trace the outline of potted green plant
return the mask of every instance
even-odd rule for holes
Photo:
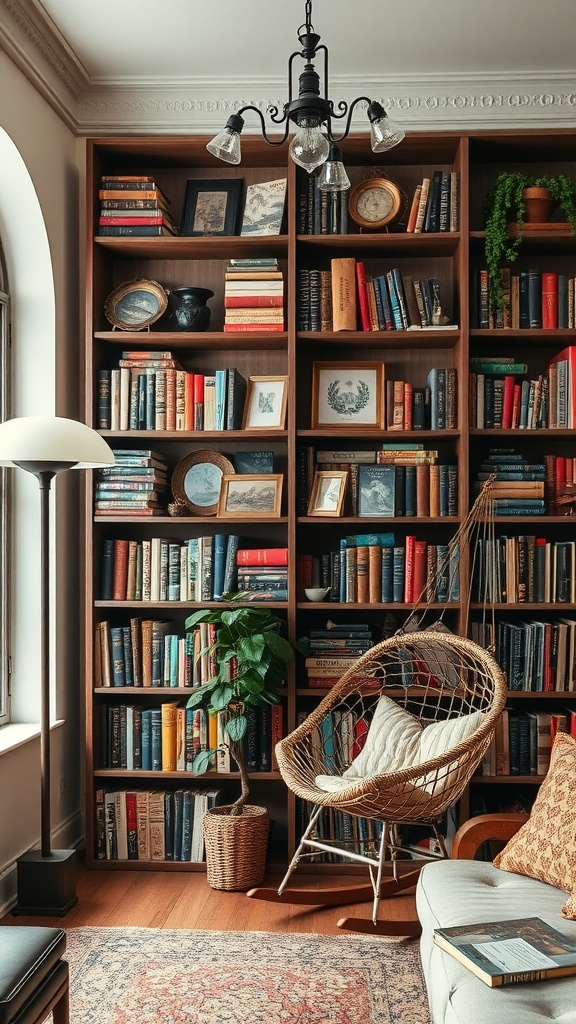
[[[203,707],[209,716],[225,712],[225,738],[222,742],[227,746],[238,767],[241,791],[234,803],[209,810],[203,821],[209,885],[217,889],[247,889],[263,880],[269,821],[266,809],[248,805],[249,781],[244,744],[248,724],[246,707],[263,707],[279,703],[281,686],[286,677],[286,668],[294,653],[291,645],[280,633],[282,620],[269,609],[250,606],[228,607],[198,610],[185,620],[186,629],[193,629],[201,623],[212,624],[215,628],[213,642],[205,651],[213,660],[216,668],[214,676],[192,693],[187,703],[188,708]],[[200,752],[194,760],[192,769],[195,774],[203,774],[213,762],[217,749]]]
[[[488,273],[490,298],[495,308],[502,308],[502,292],[500,270],[503,262],[515,262],[522,242],[524,229],[528,219],[526,190],[537,187],[546,190],[552,203],[549,215],[556,206],[561,208],[570,224],[572,233],[576,233],[576,180],[564,174],[555,175],[531,176],[519,171],[506,171],[500,173],[484,199],[484,213],[486,217],[485,234],[485,256]],[[516,231],[512,237],[509,228],[510,222],[516,222]]]

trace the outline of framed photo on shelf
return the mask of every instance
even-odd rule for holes
[[[232,236],[238,234],[238,228],[243,178],[219,179],[187,179],[180,229],[180,236]]]
[[[222,476],[222,483],[218,505],[217,516],[224,518],[280,518],[283,474],[266,474],[228,475]]]
[[[312,490],[307,512],[308,516],[332,516],[337,517],[342,515],[348,472],[346,471],[328,470],[330,471],[316,471],[313,482]]]
[[[349,429],[379,428],[384,430],[384,402],[385,370],[384,363],[375,361],[359,362],[317,362],[313,363],[311,427],[315,429],[344,426]]]
[[[193,515],[202,516],[214,516],[217,512],[223,475],[232,476],[235,471],[231,462],[219,452],[207,450],[198,450],[185,455],[177,465],[172,476],[171,486],[176,505],[182,506]]]
[[[282,178],[276,180],[248,185],[240,234],[244,236],[262,236],[280,234],[284,212],[287,178]]]
[[[125,282],[113,290],[106,299],[104,308],[105,316],[114,327],[126,331],[139,331],[148,327],[158,319],[167,310],[168,294],[161,284],[153,280],[137,279]]]
[[[247,384],[247,391],[242,423],[242,430],[259,429],[284,429],[286,417],[288,376],[249,376]]]

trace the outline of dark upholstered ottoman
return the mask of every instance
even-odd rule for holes
[[[66,947],[66,932],[58,928],[23,926],[1,926],[0,931],[0,1024],[40,1024],[52,1010],[54,1024],[69,1024],[69,975],[67,962],[61,959]]]

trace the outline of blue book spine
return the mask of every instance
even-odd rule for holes
[[[199,601],[201,592],[201,582],[199,572],[199,543],[198,538],[190,538],[187,543],[188,547],[188,599],[192,601]]]
[[[161,771],[162,765],[161,719],[161,708],[151,708],[151,715],[150,743],[151,757],[151,771]]]
[[[392,603],[394,599],[393,596],[393,548],[382,548],[381,581],[381,599],[383,603]]]
[[[173,857],[174,861],[181,861],[182,847],[182,832],[183,810],[183,804],[184,794],[182,790],[176,790],[173,795],[174,801],[174,826],[173,830],[174,838]]]
[[[121,627],[111,627],[110,631],[111,649],[112,673],[113,686],[125,686],[124,649],[123,631]]]
[[[194,801],[194,796],[193,792],[189,790],[184,791],[182,819],[181,861],[190,861],[191,857],[191,849],[193,825]]]
[[[147,430],[155,430],[155,392],[156,376],[153,372],[146,375],[146,419],[145,421]]]
[[[404,514],[407,516],[416,516],[416,466],[404,466],[405,474],[405,491]]]
[[[179,636],[176,634],[171,634],[169,638],[169,664],[170,668],[169,675],[169,683],[170,687],[178,687],[179,667]]]
[[[237,553],[239,545],[239,535],[231,535],[227,536],[226,547],[226,554],[224,572],[223,593],[235,592],[237,588]]]
[[[146,425],[146,395],[147,391],[146,376],[145,374],[138,374],[138,410],[137,414],[138,424],[138,429],[145,429]]]
[[[216,430],[225,430],[225,409],[227,382],[227,374],[226,370],[215,370],[215,423],[214,425]]]
[[[400,304],[392,271],[386,273],[386,281],[388,288],[390,299],[390,303],[392,314],[392,321],[395,330],[403,330],[403,323]]]
[[[142,711],[142,727],[141,748],[142,770],[147,771],[152,770],[151,735],[151,729],[152,713],[151,709],[146,709]]]
[[[340,568],[339,579],[339,599],[340,603],[346,603],[346,554],[347,542],[345,538],[340,540],[339,564]]]
[[[123,646],[125,686],[134,686],[132,649],[130,631],[130,626],[122,627]]]
[[[213,578],[213,599],[218,601],[222,599],[225,587],[226,552],[227,544],[227,536],[224,534],[216,534],[214,537],[213,562],[212,572]]]
[[[405,560],[405,548],[403,545],[393,547],[393,581],[392,585],[393,589],[392,599],[394,603],[404,603]]]
[[[353,543],[357,546],[371,546],[378,545],[384,547],[393,547],[395,543],[395,535],[389,531],[382,533],[378,533],[358,534],[347,538],[348,545]]]
[[[449,467],[446,465],[439,465],[439,506],[440,516],[443,517],[448,516],[449,472],[448,471]]]
[[[378,305],[378,295],[380,296],[380,300],[384,325],[381,329],[386,330],[392,330],[394,326],[388,286],[384,275],[379,275],[374,278],[375,297]]]

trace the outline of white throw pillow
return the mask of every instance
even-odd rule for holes
[[[341,776],[318,775],[315,780],[320,789],[330,792],[335,792],[376,775],[392,773],[415,766],[438,756],[467,739],[477,730],[484,716],[483,712],[478,711],[471,714],[432,723],[423,728],[418,720],[389,697],[382,695],[379,700],[362,750]],[[439,793],[444,786],[447,777],[435,781],[435,773],[431,773],[425,781],[428,787]]]

